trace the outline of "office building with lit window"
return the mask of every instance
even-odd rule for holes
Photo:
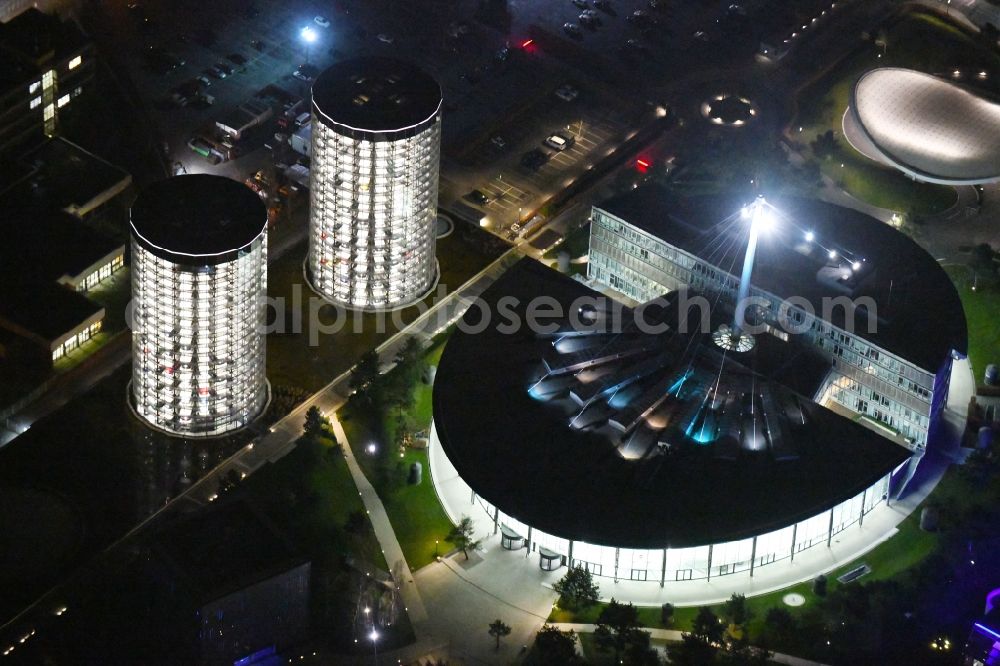
[[[131,397],[135,413],[149,424],[168,433],[186,436],[216,436],[245,427],[265,409],[269,393],[265,375],[265,335],[263,330],[266,288],[266,209],[258,196],[242,184],[226,178],[206,175],[177,176],[152,185],[142,192],[131,209],[133,313],[133,366]]]
[[[918,455],[809,398],[823,385],[830,365],[820,348],[760,333],[750,351],[738,353],[719,348],[713,334],[733,316],[728,308],[687,308],[679,291],[632,308],[526,257],[481,294],[482,308],[472,308],[445,346],[435,377],[429,459],[436,491],[452,521],[467,515],[476,523],[476,532],[549,572],[564,566],[583,567],[600,577],[605,595],[632,600],[658,595],[646,585],[611,587],[611,581],[659,584],[666,600],[726,598],[725,585],[750,593],[801,581],[856,557],[889,534],[908,511],[894,507]]]
[[[6,198],[0,198],[0,205],[8,212],[0,222],[0,230],[7,242],[0,244],[0,327],[31,343],[31,349],[41,351],[48,362],[54,362],[79,348],[102,329],[105,309],[87,298],[87,294],[124,267],[124,244],[91,230],[70,214],[56,210],[18,209],[9,205]]]
[[[307,278],[315,291],[332,302],[352,309],[370,310],[399,308],[418,301],[435,287],[439,274],[435,253],[435,233],[440,154],[442,97],[439,83],[411,64],[387,58],[363,58],[340,62],[319,75],[313,86],[310,189],[311,203]]]
[[[953,358],[966,355],[965,314],[952,282],[935,259],[903,233],[860,212],[813,200],[791,199],[774,202],[782,220],[760,237],[750,294],[763,300],[757,313],[780,336],[784,327],[778,317],[802,333],[797,338],[821,351],[830,363],[829,375],[813,397],[821,404],[840,407],[861,416],[861,422],[915,449],[924,449],[946,404]],[[593,207],[587,277],[640,303],[686,286],[699,291],[723,295],[730,306],[735,301],[746,242],[746,230],[740,225],[722,223],[745,203],[735,196],[680,199],[660,187],[648,186]]]
[[[90,83],[94,75],[94,53],[92,45],[75,24],[42,13],[32,8],[21,13],[8,22],[0,24],[0,59],[4,63],[0,70],[0,156],[7,155],[26,144],[57,133],[60,117],[75,97],[79,96]]]

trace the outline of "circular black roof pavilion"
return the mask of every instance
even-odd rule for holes
[[[130,223],[134,240],[152,254],[175,263],[189,265],[214,265],[232,261],[264,232],[267,224],[267,210],[258,195],[241,183],[225,177],[199,174],[177,176],[153,183],[140,193],[131,208]]]
[[[395,140],[415,135],[435,122],[440,112],[442,100],[441,86],[431,76],[413,64],[386,57],[368,57],[342,61],[323,71],[313,84],[312,92],[314,113],[319,121],[338,133],[374,141]]]

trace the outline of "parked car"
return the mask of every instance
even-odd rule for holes
[[[579,90],[567,83],[559,87],[555,92],[555,96],[564,101],[571,102],[577,98],[579,94]]]
[[[578,18],[581,24],[590,28],[596,28],[600,23],[600,19],[595,10],[589,9],[581,13]]]
[[[496,63],[500,64],[506,62],[510,56],[511,50],[508,46],[504,46],[495,53],[494,59]]]
[[[229,65],[225,63],[220,61],[215,64],[215,67],[222,71],[225,75],[230,76],[234,73],[234,69]]]
[[[394,40],[393,36],[389,34],[385,33],[381,33],[377,35],[377,39],[381,42],[388,44],[393,44]]]
[[[594,7],[602,10],[607,12],[612,10],[612,6],[610,0],[593,0]]]
[[[207,87],[211,85],[211,80],[203,74],[198,76],[194,78],[203,86]]]
[[[537,170],[549,160],[550,154],[540,149],[533,149],[533,150],[526,152],[521,159],[521,165],[532,170]]]
[[[551,135],[544,140],[545,145],[557,151],[561,152],[573,146],[576,138],[571,135],[562,132],[558,132]]]
[[[572,4],[573,4],[579,8],[583,9],[587,9],[589,6],[587,1],[585,0],[572,0]]]
[[[493,135],[490,140],[491,144],[498,150],[502,151],[506,149],[507,143],[505,139],[500,135]]]
[[[483,206],[487,205],[492,199],[479,189],[474,189],[465,196],[466,199],[478,205]]]
[[[331,24],[329,20],[322,16],[316,15],[313,20],[315,24],[321,27],[325,28],[329,28]]]
[[[232,53],[227,56],[228,60],[238,66],[246,65],[247,59],[239,53]]]

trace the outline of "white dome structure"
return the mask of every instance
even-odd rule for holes
[[[1000,181],[1000,102],[985,98],[966,87],[922,72],[898,68],[880,68],[866,73],[859,78],[852,91],[849,109],[844,118],[844,133],[854,148],[871,158],[897,168],[916,180],[947,185],[966,185]]]

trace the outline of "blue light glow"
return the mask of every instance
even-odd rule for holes
[[[974,627],[1000,641],[1000,634],[993,630],[977,622],[978,623],[974,623]]]

